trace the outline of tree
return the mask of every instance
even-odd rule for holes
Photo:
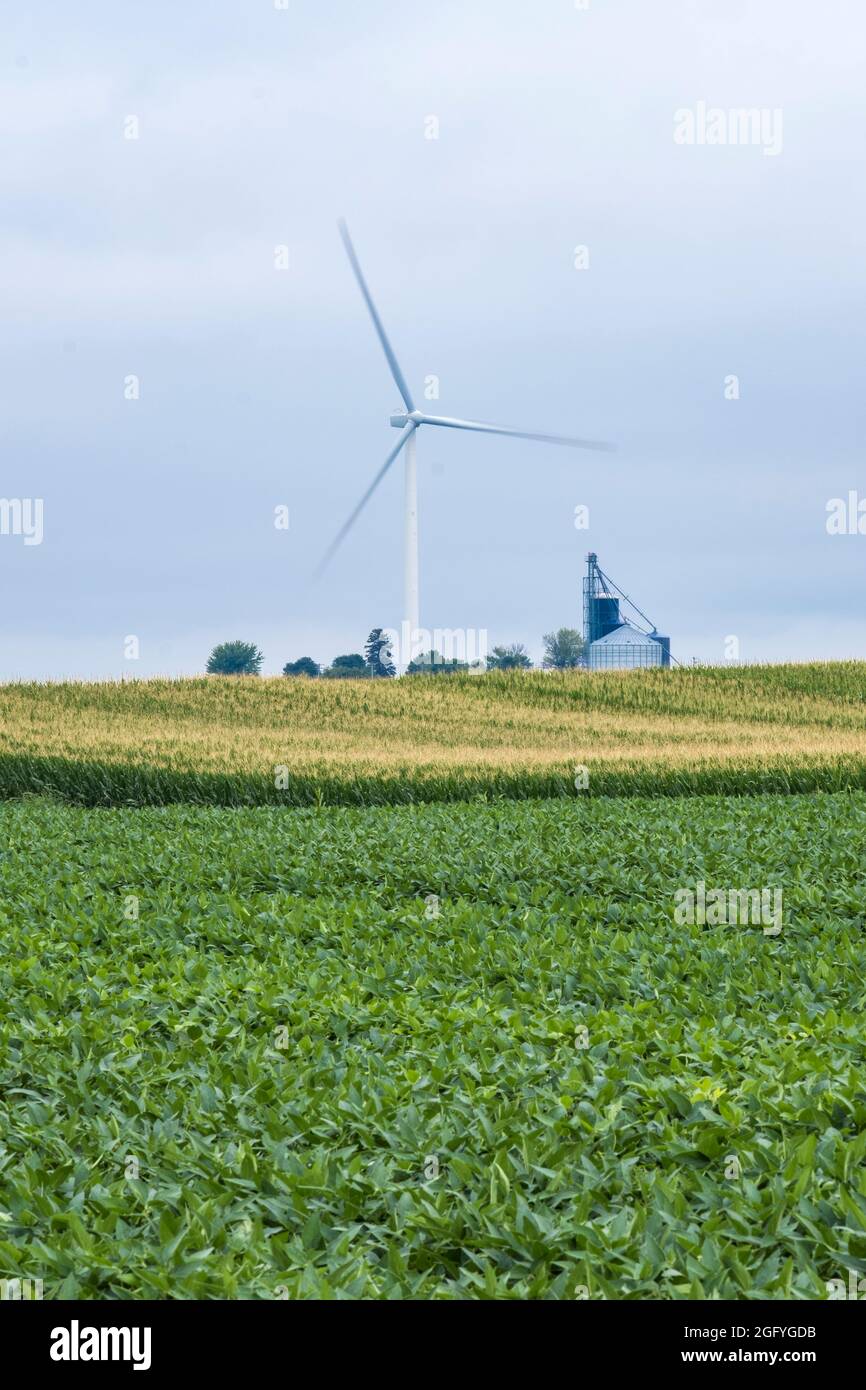
[[[336,657],[329,668],[322,673],[324,677],[332,679],[359,678],[367,678],[370,673],[364,658],[360,653],[353,653]]]
[[[301,676],[318,677],[320,674],[320,666],[311,657],[305,656],[293,662],[287,663],[283,669],[284,676]]]
[[[365,647],[365,655],[366,663],[373,677],[392,677],[397,673],[392,658],[390,639],[384,634],[382,628],[376,628],[370,632]]]
[[[523,643],[513,643],[506,646],[495,646],[487,658],[488,670],[530,669],[533,664]]]
[[[208,660],[206,669],[208,674],[227,675],[259,675],[264,656],[254,644],[238,640],[218,644],[212,651]]]
[[[584,639],[577,630],[569,628],[560,628],[556,632],[545,634],[543,638],[545,652],[543,666],[558,669],[567,669],[576,667],[582,664],[585,647]]]
[[[454,659],[446,660],[438,651],[432,650],[428,652],[420,654],[410,662],[406,673],[412,675],[419,674],[451,674],[469,669],[468,663]]]

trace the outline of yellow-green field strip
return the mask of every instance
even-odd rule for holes
[[[595,673],[526,673],[347,681],[212,678],[104,683],[13,684],[0,687],[0,797],[46,794],[88,805],[138,805],[186,802],[227,805],[389,804],[505,797],[783,793],[866,788],[866,663],[830,663],[793,666]]]

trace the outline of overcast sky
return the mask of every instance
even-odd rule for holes
[[[28,545],[9,508],[0,544],[4,621],[2,678],[200,672],[215,641],[241,636],[263,647],[268,672],[305,653],[323,662],[402,618],[402,472],[396,464],[320,583],[310,583],[315,564],[394,443],[387,416],[399,401],[335,231],[344,214],[386,325],[421,408],[617,443],[610,457],[433,429],[420,434],[421,618],[425,627],[487,629],[490,642],[523,640],[538,657],[544,631],[581,622],[580,581],[587,550],[667,633],[679,658],[721,661],[732,634],[744,660],[866,656],[866,535],[828,535],[827,501],[857,491],[864,499],[864,153],[866,9],[854,0],[560,0],[287,0],[148,0],[148,4],[9,0],[0,51],[4,213],[0,228],[2,497],[43,502],[43,540]],[[763,109],[767,138],[726,145],[701,142],[703,110]],[[695,113],[694,144],[683,143],[683,111]],[[439,402],[424,400],[425,379],[440,378]],[[589,530],[575,530],[575,507],[589,507]],[[124,639],[139,638],[140,659],[125,659]],[[290,508],[289,530],[274,527],[276,507]]]

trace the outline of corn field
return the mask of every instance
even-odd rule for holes
[[[496,797],[835,791],[866,786],[866,663],[852,662],[761,667],[606,672],[520,673],[333,682],[282,678],[210,678],[92,683],[10,684],[0,687],[0,797],[39,793],[86,805],[137,805],[187,802],[223,805],[387,804]]]

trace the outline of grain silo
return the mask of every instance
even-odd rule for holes
[[[594,553],[587,555],[587,574],[584,580],[584,635],[587,646],[621,625],[619,599],[608,589]]]
[[[589,669],[624,669],[663,665],[664,650],[657,640],[626,622],[589,644]]]
[[[623,617],[622,604],[627,605],[641,619],[649,625],[649,620],[600,568],[596,553],[587,554],[587,572],[583,582],[585,664],[591,669],[624,669],[653,666],[669,667],[671,662],[670,638],[657,632],[654,624],[645,632],[637,622]]]

